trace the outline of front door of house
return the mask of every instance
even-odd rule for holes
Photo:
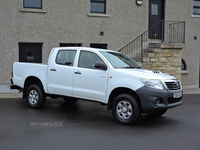
[[[164,2],[166,1],[162,0],[149,0],[149,38],[152,39],[162,39],[162,32],[163,34],[162,27],[162,21],[160,20],[164,20]]]

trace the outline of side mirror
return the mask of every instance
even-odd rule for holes
[[[105,70],[107,70],[107,67],[105,63],[101,62],[96,62],[95,64],[95,68]]]

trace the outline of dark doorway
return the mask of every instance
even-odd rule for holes
[[[98,44],[92,43],[91,42],[90,47],[94,48],[107,49],[107,44]]]
[[[162,20],[164,20],[164,2],[166,1],[162,0],[149,0],[149,38],[152,39],[162,39]]]
[[[80,43],[60,43],[60,47],[81,47],[83,45]]]
[[[42,43],[19,43],[19,62],[23,62],[38,63],[42,63]]]

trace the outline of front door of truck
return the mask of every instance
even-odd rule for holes
[[[73,79],[74,71],[74,61],[76,53],[76,50],[59,50],[57,53],[56,59],[52,61],[48,62],[51,63],[47,65],[49,65],[48,72],[48,89],[49,93],[53,94],[57,94],[71,96],[72,94]]]
[[[102,59],[96,54],[92,52],[82,50],[81,52],[80,50],[79,60],[77,68],[75,68],[74,73],[73,92],[73,96],[96,101],[105,102],[106,96],[107,85],[108,75],[108,70],[106,70],[96,69],[94,66],[96,62],[102,62],[104,63]]]

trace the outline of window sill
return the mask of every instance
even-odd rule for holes
[[[196,18],[200,18],[200,15],[191,15],[191,17]]]
[[[99,17],[110,18],[110,15],[104,14],[94,13],[90,13],[89,12],[88,17]]]
[[[41,9],[36,9],[26,8],[22,8],[21,7],[20,12],[24,12],[35,13],[46,13],[46,11]]]
[[[188,75],[189,73],[189,71],[185,70],[181,70],[181,75]]]

